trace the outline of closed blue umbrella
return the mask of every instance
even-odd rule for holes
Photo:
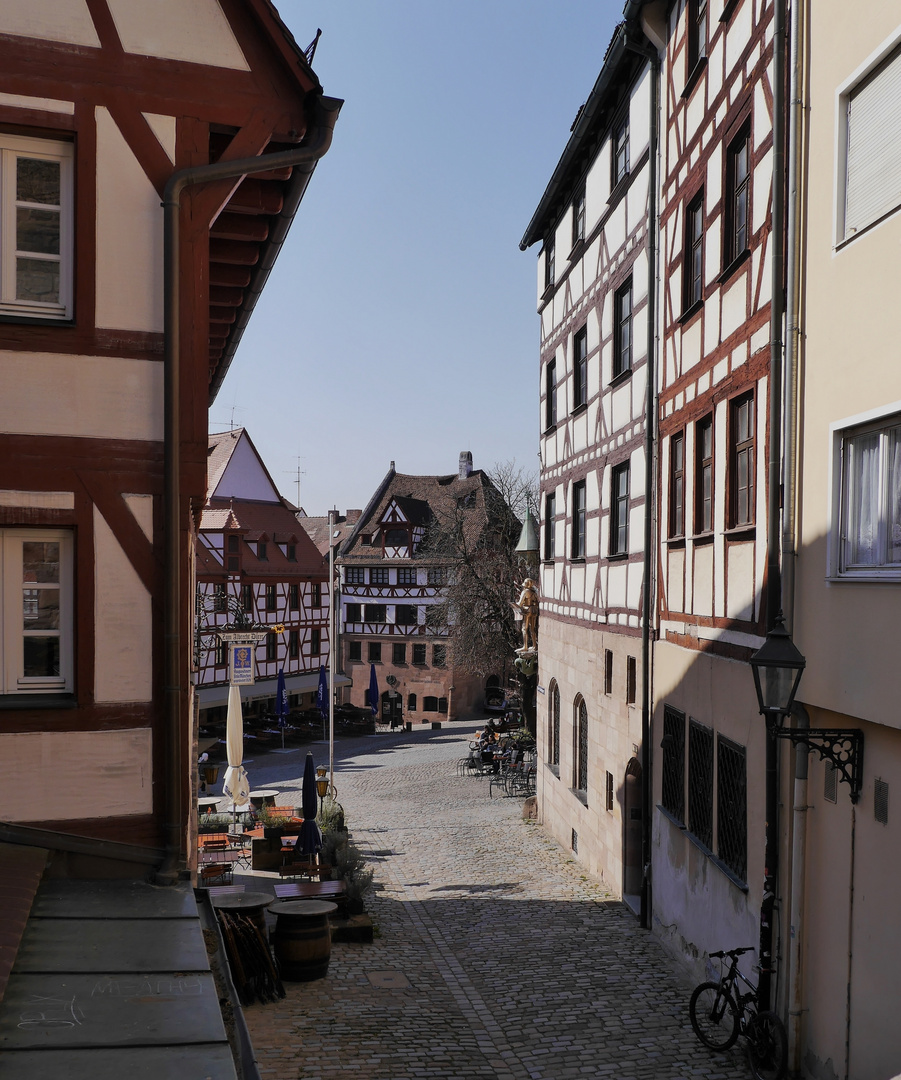
[[[372,713],[374,717],[378,714],[379,692],[377,679],[375,665],[371,663],[371,669],[369,689],[369,701]]]
[[[328,682],[324,665],[320,666],[319,680],[317,692],[317,707],[324,721],[328,715],[329,709],[328,693],[329,695]]]
[[[317,795],[315,779],[315,770],[312,752],[308,752],[306,757],[302,785],[302,803],[303,821],[298,842],[301,854],[312,855],[320,849],[322,844],[322,837],[316,820],[317,808]]]
[[[276,714],[278,717],[282,740],[282,749],[284,749],[286,720],[289,712],[288,701],[288,696],[283,669],[279,669],[277,680],[276,705]]]

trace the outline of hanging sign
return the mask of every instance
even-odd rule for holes
[[[249,685],[254,683],[254,644],[245,642],[229,642],[229,651],[230,683],[234,685]]]

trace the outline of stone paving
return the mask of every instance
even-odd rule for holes
[[[286,1000],[247,1008],[246,1016],[261,1076],[269,1080],[481,1080],[564,1080],[583,1076],[617,1080],[746,1079],[750,1074],[740,1049],[716,1055],[700,1045],[689,1026],[687,1004],[691,989],[654,937],[640,929],[634,916],[535,823],[521,819],[522,799],[489,796],[487,779],[457,776],[455,764],[464,755],[473,724],[339,741],[335,745],[336,783],[354,840],[373,860],[377,885],[366,901],[378,935],[373,945],[334,944],[328,977],[311,983],[286,983]],[[303,754],[262,757],[247,767],[254,787],[278,787],[280,804],[298,803]],[[328,761],[327,744],[312,747],[317,765]],[[254,874],[254,889],[265,883]]]

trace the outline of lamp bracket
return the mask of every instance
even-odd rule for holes
[[[855,804],[859,801],[862,784],[863,749],[864,741],[863,732],[859,729],[787,728],[775,726],[771,729],[773,737],[789,739],[794,745],[802,743],[806,745],[809,751],[817,751],[820,760],[829,760],[839,773],[841,779],[849,785],[851,802]]]

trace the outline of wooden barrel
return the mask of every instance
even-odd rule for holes
[[[276,925],[272,937],[273,948],[282,979],[289,981],[310,981],[324,977],[327,973],[330,956],[331,939],[329,916],[337,911],[337,905],[331,902],[315,900],[277,900],[269,905],[269,910],[276,915]]]

